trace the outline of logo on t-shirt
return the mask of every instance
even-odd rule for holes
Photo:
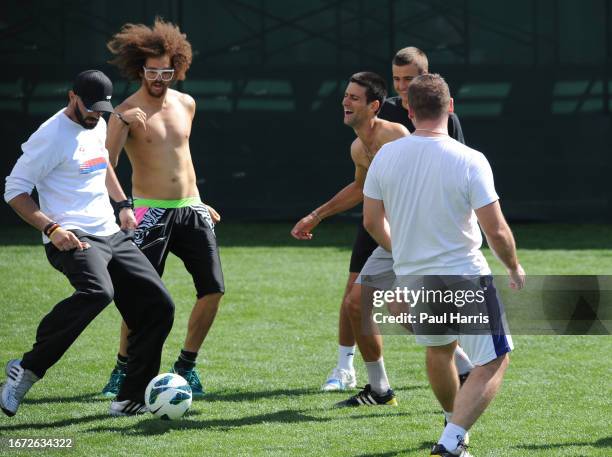
[[[86,174],[91,173],[95,171],[107,168],[107,160],[103,157],[98,157],[93,159],[85,161],[80,165],[79,170],[79,174]]]

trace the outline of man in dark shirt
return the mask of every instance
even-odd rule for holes
[[[428,59],[424,52],[417,48],[413,47],[407,47],[398,51],[394,57],[392,63],[393,84],[395,90],[398,95],[394,97],[390,97],[386,99],[377,117],[390,121],[400,123],[407,127],[410,132],[414,132],[415,128],[408,116],[408,110],[407,89],[412,79],[422,74],[428,73]],[[449,136],[464,144],[465,142],[462,129],[456,113],[449,113],[448,128]]]

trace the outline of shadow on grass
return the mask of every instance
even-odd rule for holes
[[[370,420],[374,417],[378,418],[383,417],[391,417],[395,418],[404,417],[411,417],[415,414],[411,412],[393,412],[394,407],[385,407],[385,409],[381,408],[367,408],[366,410],[370,412],[369,414],[351,415],[334,418],[331,419],[334,420],[348,418],[352,421],[355,420],[366,419]],[[332,408],[333,410],[342,411],[355,411],[355,408]]]
[[[320,395],[330,395],[315,388],[300,388],[298,389],[281,389],[261,391],[250,391],[246,392],[240,391],[224,391],[207,393],[202,399],[196,401],[213,402],[235,402],[252,401],[262,399],[289,396]],[[413,385],[409,386],[404,386],[394,389],[396,392],[428,389],[428,385]],[[344,393],[348,396],[352,395],[358,391],[348,391]]]
[[[572,447],[577,446],[589,446],[597,448],[612,448],[612,435],[598,440],[593,442],[580,442],[558,443],[551,443],[536,445],[523,445],[515,446],[515,448],[529,450],[552,450],[560,448]]]
[[[0,432],[24,430],[30,431],[35,430],[39,430],[52,429],[71,426],[104,420],[108,420],[110,417],[105,410],[105,413],[86,416],[75,418],[72,417],[57,421],[38,423],[28,423],[9,425],[0,425]]]
[[[351,416],[325,417],[316,417],[300,410],[282,410],[276,412],[252,416],[229,419],[218,419],[198,420],[194,418],[205,413],[189,411],[184,419],[172,421],[165,421],[155,418],[144,419],[128,429],[124,426],[110,427],[106,426],[94,427],[88,431],[93,432],[108,432],[119,433],[130,436],[142,436],[161,435],[172,430],[201,430],[213,429],[217,431],[229,431],[236,428],[267,423],[292,424],[313,422],[317,423],[328,422],[349,418],[353,420],[364,419],[371,419],[373,415],[380,416],[376,414],[367,414]],[[410,412],[401,412],[388,415],[393,417],[412,416]],[[353,409],[338,409],[330,408],[330,411],[350,411]]]
[[[151,418],[140,421],[134,427],[128,428],[124,426],[110,427],[103,426],[90,429],[89,432],[111,432],[134,436],[143,436],[160,435],[176,429],[181,430],[198,430],[213,429],[225,431],[244,426],[257,425],[265,423],[276,423],[287,424],[311,422],[328,422],[334,420],[330,418],[322,418],[311,416],[299,410],[282,410],[276,412],[246,417],[226,419],[195,420],[190,418],[201,414],[202,413],[188,414],[186,419],[171,421],[164,421],[157,418]]]
[[[432,443],[422,442],[418,447],[408,448],[400,450],[394,451],[390,451],[378,453],[359,454],[353,457],[396,457],[410,454],[419,451],[428,451],[432,448],[433,444]]]
[[[429,387],[430,388],[428,384],[419,384],[417,385],[413,385],[401,386],[393,387],[394,392],[406,392],[418,390],[429,390]]]
[[[204,397],[197,401],[210,402],[239,402],[286,396],[298,396],[320,394],[321,392],[312,388],[302,388],[298,389],[281,389],[261,391],[228,391],[210,392],[206,393]]]
[[[344,419],[348,416],[340,415],[335,417],[316,417],[300,410],[282,410],[277,412],[230,419],[218,419],[200,420],[194,419],[205,412],[196,411],[189,411],[184,419],[173,421],[164,421],[149,415],[142,416],[143,420],[128,428],[124,423],[117,422],[117,426],[99,426],[89,429],[90,432],[113,432],[131,436],[141,436],[160,435],[174,429],[183,430],[199,430],[212,429],[226,431],[239,427],[269,423],[289,424],[311,422],[329,422]],[[18,424],[0,426],[0,432],[10,432],[26,430],[51,430],[59,428],[101,421],[115,420],[119,422],[121,418],[112,418],[105,412],[76,418],[72,417],[56,421],[36,423],[31,422]],[[381,416],[375,412],[381,409],[367,409],[373,413],[349,416],[351,420],[368,419],[375,415]],[[389,416],[397,417],[414,415],[409,412],[394,412],[389,408]],[[338,409],[330,407],[327,411],[356,411],[351,408]]]
[[[36,405],[37,404],[60,403],[85,402],[107,402],[110,404],[111,399],[103,397],[98,393],[94,393],[90,394],[85,394],[77,395],[70,397],[66,396],[60,397],[49,397],[29,399],[28,398],[24,399],[23,403]]]

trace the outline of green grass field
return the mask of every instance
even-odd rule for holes
[[[322,393],[318,390],[336,361],[338,307],[347,274],[354,225],[326,224],[318,228],[313,242],[298,242],[289,238],[290,225],[220,224],[218,231],[227,289],[217,320],[201,352],[199,366],[208,395],[195,403],[182,421],[165,422],[148,415],[135,418],[108,418],[109,401],[96,397],[114,364],[118,340],[120,316],[114,307],[108,307],[87,329],[66,354],[31,391],[15,418],[0,417],[0,455],[19,455],[19,451],[7,449],[6,438],[73,438],[73,450],[29,450],[22,455],[147,456],[426,456],[442,430],[443,417],[427,383],[423,351],[410,336],[385,337],[385,363],[400,404],[397,408],[332,409],[332,405],[348,396],[344,393]],[[610,358],[612,339],[608,336],[516,336],[512,362],[500,394],[471,432],[471,450],[475,456],[612,456],[612,394]],[[48,265],[37,233],[26,228],[2,229],[0,240],[0,364],[30,349],[38,322],[56,302],[72,292],[66,279]],[[592,226],[531,225],[514,227],[523,266],[529,274],[612,274],[612,227]],[[182,345],[187,318],[195,297],[191,280],[178,259],[170,257],[164,279],[177,305],[176,321],[165,347],[161,369],[167,371]],[[358,381],[362,386],[367,380],[362,361],[357,359]],[[495,272],[504,272],[497,261],[486,251]]]

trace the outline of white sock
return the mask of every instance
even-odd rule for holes
[[[449,452],[454,453],[458,446],[459,441],[464,438],[467,431],[461,427],[450,422],[449,422],[445,428],[439,441],[438,440],[438,444],[442,444]]]
[[[443,413],[448,424],[449,422],[450,424],[452,417],[453,412],[448,412],[443,410]]]
[[[384,365],[384,362],[382,356],[378,361],[372,362],[365,362],[366,368],[367,368],[369,384],[371,385],[372,390],[378,394],[385,394],[390,388],[389,382],[387,376]]]
[[[474,367],[468,356],[463,349],[459,346],[457,346],[454,353],[454,359],[457,370],[459,375],[463,375],[471,371]]]
[[[355,346],[345,346],[339,345],[338,350],[338,359],[337,368],[342,369],[349,371],[353,371],[354,369],[353,365],[353,361],[355,350]]]

